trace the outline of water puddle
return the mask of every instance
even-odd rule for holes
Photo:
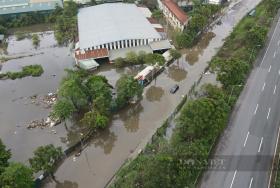
[[[190,65],[194,65],[194,63],[198,62],[199,58],[199,56],[203,56],[203,55],[205,48],[207,48],[211,40],[215,37],[215,33],[211,32],[208,32],[204,34],[201,39],[196,46],[190,49],[185,50],[184,52],[186,55],[186,60]]]

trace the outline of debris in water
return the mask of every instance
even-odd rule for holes
[[[50,117],[49,116],[46,120],[44,119],[38,120],[34,120],[29,123],[27,127],[27,129],[41,128],[42,129],[48,127],[52,127],[57,125],[62,122],[58,119],[53,119]],[[54,130],[52,130],[55,135],[56,133],[56,131]]]

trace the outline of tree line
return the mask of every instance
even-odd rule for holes
[[[180,48],[188,48],[193,46],[202,32],[203,32],[207,25],[212,21],[213,21],[213,17],[221,8],[221,6],[217,5],[206,4],[196,3],[192,11],[188,13],[189,19],[187,26],[182,33],[175,33],[175,41],[176,45]]]
[[[41,146],[37,148],[34,152],[34,156],[29,159],[29,166],[22,163],[16,162],[10,162],[11,157],[12,155],[10,150],[6,148],[0,138],[0,188],[33,188],[35,184],[34,179],[33,173],[42,172],[48,173],[54,178],[53,174],[55,169],[55,164],[63,155],[62,149],[58,146],[57,148],[52,145]]]
[[[62,81],[59,88],[58,95],[58,100],[53,108],[52,115],[53,116],[62,120],[69,118],[75,113],[79,113],[84,112],[83,118],[81,120],[82,123],[89,126],[93,130],[100,128],[105,128],[108,124],[111,115],[114,112],[128,104],[132,100],[136,100],[140,99],[142,95],[143,87],[131,76],[127,75],[123,75],[117,82],[115,91],[104,76],[96,75],[92,75],[85,71],[81,70],[67,70],[67,75]]]

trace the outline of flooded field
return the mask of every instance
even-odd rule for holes
[[[247,11],[254,7],[259,0],[243,0],[229,10],[222,19],[222,24],[214,28],[204,35],[200,43],[192,49],[187,50],[181,59],[176,61],[145,89],[142,101],[126,108],[113,116],[109,128],[95,135],[87,147],[78,158],[73,156],[68,158],[58,169],[55,175],[58,181],[54,182],[49,180],[45,183],[44,188],[100,188],[105,186],[128,157],[138,152],[145,144],[154,132],[172,112],[190,88],[199,78],[213,56],[222,45],[224,38],[228,36],[234,25],[245,15]],[[12,80],[0,81],[0,136],[6,145],[12,149],[13,160],[26,162],[36,147],[52,143],[58,146],[62,146],[64,149],[79,140],[83,127],[73,120],[67,121],[67,129],[63,124],[52,128],[26,130],[26,126],[31,121],[46,118],[50,109],[41,104],[38,100],[50,92],[56,92],[61,79],[64,74],[64,68],[73,68],[74,62],[68,47],[58,47],[55,42],[53,32],[45,32],[40,34],[41,43],[38,49],[33,48],[30,38],[22,41],[16,41],[12,35],[9,39],[9,45],[7,51],[7,55],[13,56],[34,54],[34,56],[11,60],[3,64],[2,72],[19,70],[22,66],[32,64],[41,64],[45,72],[41,77],[35,78],[28,77],[18,80]],[[142,67],[133,67],[122,69],[116,69],[111,65],[103,65],[94,73],[106,76],[110,83],[114,85],[121,74],[136,74]],[[180,88],[175,94],[170,94],[169,90],[174,84],[178,84]],[[32,96],[36,96],[35,102]]]
[[[9,38],[9,45],[7,49],[7,55],[23,55],[23,56],[32,54],[35,56],[11,60],[4,63],[2,67],[2,72],[11,71],[16,71],[20,70],[22,66],[34,64],[41,64],[45,71],[41,77],[36,78],[28,77],[18,80],[0,80],[0,136],[5,144],[12,150],[14,160],[25,162],[31,155],[34,149],[39,146],[52,143],[65,148],[65,144],[61,143],[61,138],[65,136],[65,128],[62,126],[58,126],[54,128],[47,128],[43,130],[39,129],[27,130],[27,124],[33,120],[39,120],[47,117],[50,109],[39,103],[35,103],[31,98],[31,96],[43,97],[50,92],[55,92],[64,73],[64,68],[69,68],[73,66],[73,60],[70,54],[69,48],[61,48],[55,47],[56,43],[52,32],[48,32],[40,35],[41,42],[39,48],[35,49],[29,39],[25,39],[17,42],[13,36]]]

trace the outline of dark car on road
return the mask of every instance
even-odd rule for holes
[[[176,93],[179,88],[179,85],[175,84],[170,90],[170,93],[174,94],[175,93]]]

